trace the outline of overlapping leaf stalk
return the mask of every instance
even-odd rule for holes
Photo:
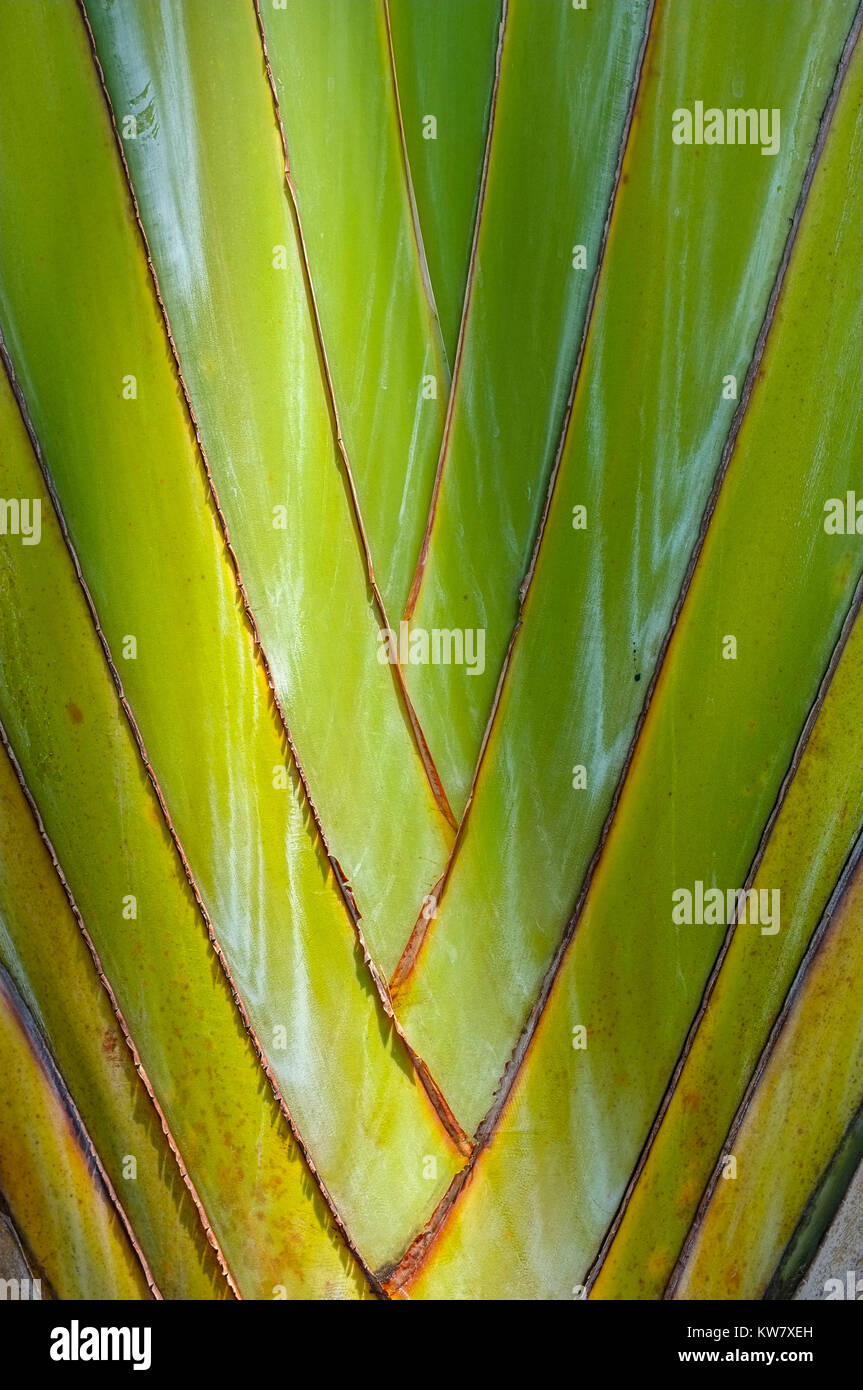
[[[9,1163],[35,1136],[8,1086],[0,1097],[0,1182],[13,1249],[58,1297],[749,1297],[792,1287],[843,1199],[863,1083],[857,979],[861,541],[824,528],[824,502],[853,492],[861,441],[860,258],[861,14],[853,0],[758,7],[732,0],[652,0],[575,8],[559,0],[315,0],[223,0],[217,17],[206,0],[44,0],[0,12],[10,74],[0,93],[1,494],[40,506],[39,543],[2,535],[0,934],[2,1045],[33,1078],[40,1136],[68,1159],[15,1179]],[[780,147],[680,147],[670,138],[674,110],[696,95],[782,113]],[[739,921],[682,926],[670,914],[675,892],[699,883],[780,895],[777,932]],[[386,661],[399,622],[409,637],[442,629],[483,634],[483,666]],[[75,1261],[57,1259],[56,1230],[74,1231]]]

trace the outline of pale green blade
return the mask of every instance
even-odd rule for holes
[[[0,496],[39,501],[40,543],[26,545],[9,537],[0,571],[0,611],[7,637],[0,652],[0,713],[105,972],[229,1268],[243,1297],[272,1298],[279,1287],[294,1297],[361,1297],[367,1288],[314,1187],[269,1089],[209,943],[106,668],[66,549],[4,374],[0,374]],[[39,989],[33,940],[16,946],[20,972],[31,971],[30,991]],[[51,950],[61,960],[60,922],[52,933]],[[45,1000],[44,1009],[61,1010],[63,999]]]
[[[668,1294],[679,1299],[751,1299],[761,1297],[821,1175],[863,1101],[863,997],[858,986],[863,972],[863,874],[858,863],[848,885],[842,884],[825,931],[806,960],[785,1007],[757,1084],[752,1087],[726,1141],[721,1172],[714,1179]]]
[[[858,45],[818,164],[752,398],[601,858],[558,974],[546,976],[547,1003],[535,1031],[526,1033],[492,1113],[501,1119],[416,1288],[426,1296],[449,1296],[474,1287],[499,1297],[569,1297],[581,1285],[618,1207],[686,1038],[726,927],[721,924],[675,922],[679,890],[736,889],[743,883],[843,622],[863,561],[863,538],[826,533],[824,501],[852,487],[863,442],[863,268],[856,235],[863,213],[863,180],[848,175],[863,168],[863,49]],[[519,1024],[500,1030],[502,986],[521,965],[511,938],[508,957],[488,962],[483,990],[473,995],[474,1022],[492,1043],[485,1079],[481,1050],[471,1050],[474,1108],[487,1107]],[[728,634],[737,636],[737,659],[722,659]],[[507,903],[509,923],[530,922]]]
[[[230,1287],[219,1267],[190,1194],[182,1182],[180,1165],[167,1141],[156,1106],[151,1102],[81,931],[6,752],[0,749],[0,963],[8,972],[50,1048],[156,1280],[164,1298],[207,1299],[232,1297]]]
[[[278,9],[264,0],[260,9],[327,356],[345,444],[356,483],[376,573],[387,608],[397,621],[406,598],[431,496],[449,388],[449,374],[419,232],[413,216],[383,0],[291,0]],[[212,9],[204,2],[201,9],[210,25]],[[231,67],[232,89],[238,80]]]
[[[451,408],[427,553],[421,554],[408,611],[414,630],[484,630],[484,656],[473,663],[409,665],[408,685],[451,804],[459,815],[464,805],[499,672],[518,607],[518,590],[527,566],[566,409],[649,10],[646,0],[624,5],[595,5],[582,12],[553,0],[510,0],[501,50],[501,70],[464,336],[455,370]]]
[[[0,966],[0,1192],[24,1244],[32,1271],[46,1277],[49,1286],[42,1294],[63,1299],[139,1300],[152,1298],[152,1282],[134,1246],[128,1228],[106,1184],[90,1140],[36,1029],[4,969]]]
[[[454,361],[465,294],[491,104],[502,0],[388,0],[394,62],[406,145],[422,236],[449,361]]]
[[[478,1123],[535,999],[598,845],[720,460],[736,402],[722,399],[723,371],[733,370],[742,384],[853,8],[850,3],[819,11],[816,37],[810,11],[791,10],[780,32],[765,10],[736,4],[706,5],[702,24],[688,23],[686,6],[661,6],[620,194],[566,451],[534,578],[470,812],[438,913],[400,1003],[401,1015],[468,1131]],[[727,795],[746,787],[747,834],[758,836],[850,598],[857,545],[845,556],[821,533],[821,560],[797,525],[790,540],[816,573],[809,595],[796,581],[786,597],[811,623],[800,659],[813,664],[781,684],[788,723],[778,723],[763,663],[749,683],[752,648],[743,646],[737,664],[720,661],[722,636],[761,622],[763,605],[710,634],[688,664],[686,706],[675,688],[662,749],[641,779],[672,786],[643,807],[645,842],[627,841],[640,876],[662,884],[685,843],[693,847],[697,877],[726,814],[705,770],[714,764]],[[745,63],[748,91],[773,94],[786,116],[779,155],[764,158],[759,148],[683,147],[671,143],[671,114],[682,91],[704,91],[715,72],[730,74]],[[722,503],[720,536],[733,535],[739,568],[715,577],[721,592],[752,606],[753,566],[772,597],[788,553],[785,459],[743,468],[752,496]],[[845,417],[829,416],[835,456],[824,452],[818,403],[800,420],[796,358],[784,367],[766,437],[783,439],[797,478],[815,460],[810,509],[855,476],[844,441]],[[801,325],[801,356],[838,367],[845,358],[815,303],[813,326]],[[715,672],[709,743],[682,710],[703,710],[705,671]],[[734,717],[751,683],[754,731]],[[854,299],[836,307],[851,335],[858,331]],[[573,530],[573,507],[587,505],[588,530]],[[662,254],[645,259],[644,223]],[[840,389],[855,422],[853,383]],[[743,856],[746,843],[742,820],[733,849]],[[770,545],[752,534],[762,514]],[[644,749],[634,759],[631,777],[644,767]],[[737,671],[740,690],[728,691],[729,673]],[[802,428],[811,453],[796,446]]]
[[[0,93],[3,140],[0,189],[16,193],[0,207],[0,318],[95,606],[204,907],[261,1047],[314,1162],[366,1259],[374,1265],[396,1252],[445,1186],[458,1156],[383,1013],[294,770],[284,775],[287,749],[243,613],[180,397],[80,17],[72,8],[41,4],[0,10],[0,38],[17,58]],[[33,789],[52,840],[72,809],[69,801],[48,817],[44,775]],[[9,731],[31,786],[35,769]],[[123,376],[137,377],[137,397],[123,397]],[[86,183],[74,159],[87,150]],[[91,505],[97,477],[101,506]],[[47,746],[64,747],[59,731]]]
[[[250,0],[222,0],[216,25],[210,1],[91,0],[88,7],[119,130],[136,130],[123,144],[174,337],[227,525],[280,698],[330,844],[355,892],[370,949],[386,974],[392,970],[414,922],[417,904],[436,882],[452,840],[416,750],[391,669],[378,661],[380,620],[369,598],[364,560],[334,440],[253,6]],[[403,290],[385,314],[353,285],[344,313],[370,315],[368,329],[380,346],[398,332],[399,349],[389,389],[381,392],[372,442],[375,495],[397,525],[401,503],[387,480],[388,467],[402,468],[407,454],[396,438],[377,435],[402,428],[392,399],[414,335],[403,299],[412,282],[405,271]],[[390,145],[374,125],[356,119],[386,76],[369,68],[363,45],[376,38],[375,7],[361,0],[333,33],[343,62],[356,52],[357,79],[372,89],[327,106],[364,140]],[[342,239],[329,252],[321,289],[341,285],[329,260],[359,275],[355,256],[386,247],[383,231],[395,215],[387,206],[377,242],[366,227],[334,226]],[[337,55],[314,33],[295,36],[301,53],[334,62]],[[359,212],[329,155],[324,162],[336,180],[326,195]],[[372,153],[337,139],[360,176]],[[369,344],[362,351],[370,375],[357,374],[365,394],[378,366]],[[389,200],[398,203],[400,164],[389,174]],[[412,232],[403,217],[393,232],[403,250]],[[311,126],[324,139],[317,103],[307,113]],[[298,23],[296,5],[288,12],[272,15],[279,24]],[[303,82],[315,85],[309,57]]]
[[[708,1005],[676,1083],[667,1110],[590,1295],[604,1299],[661,1298],[729,1128],[774,1021],[863,821],[863,622],[857,618],[790,786],[751,887],[780,895],[781,929],[765,933],[742,926],[735,932]]]

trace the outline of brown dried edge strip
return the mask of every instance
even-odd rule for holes
[[[19,1255],[28,1270],[30,1279],[38,1279],[42,1287],[42,1300],[57,1301],[57,1295],[41,1263],[30,1248],[25,1235],[17,1226],[2,1190],[0,1190],[0,1224],[4,1225],[10,1237],[17,1247]]]

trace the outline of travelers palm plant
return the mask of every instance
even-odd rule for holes
[[[821,1297],[859,1265],[863,1079],[863,586],[863,258],[863,11],[848,0],[2,0],[0,114],[0,606],[0,1256],[6,1278],[40,1278],[44,1297],[71,1298],[680,1298]]]

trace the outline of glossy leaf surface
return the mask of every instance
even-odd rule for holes
[[[51,5],[3,13],[14,38],[34,51],[54,51],[67,81],[49,83],[46,64],[4,85],[0,101],[28,111],[21,140],[7,139],[0,178],[22,186],[21,163],[37,157],[45,179],[31,184],[32,199],[1,220],[0,304],[21,384],[110,648],[123,667],[124,686],[173,822],[238,991],[295,1121],[339,1207],[352,1211],[356,1239],[374,1265],[388,1257],[435,1197],[435,1183],[423,1178],[424,1157],[435,1157],[440,1190],[456,1160],[454,1148],[408,1062],[393,1066],[391,1029],[361,963],[362,952],[314,827],[297,776],[287,765],[285,742],[242,611],[182,406],[79,17],[68,11],[69,33]],[[91,155],[86,197],[71,175],[64,141],[75,138]],[[66,179],[74,215],[62,228],[48,213]],[[138,397],[124,399],[121,366],[137,367]],[[113,286],[95,335],[91,307],[106,282]],[[100,472],[101,507],[92,507],[93,459],[111,460]],[[124,642],[136,638],[136,658],[123,660]]]
[[[863,1070],[859,911],[863,896],[863,498],[857,500],[863,440],[863,4],[853,0],[602,0],[29,0],[0,10],[0,903],[0,1278],[43,1278],[47,1295],[232,1299],[828,1298],[836,1260],[853,1272]]]
[[[387,0],[399,97],[414,192],[431,281],[449,361],[454,361],[464,299],[490,111],[502,0]]]
[[[40,545],[10,545],[0,569],[0,607],[5,635],[0,666],[0,715],[105,971],[233,1276],[245,1297],[271,1297],[274,1286],[344,1298],[364,1288],[328,1217],[268,1088],[206,934],[97,644],[83,598],[5,377],[0,380],[0,493],[40,503]],[[34,969],[29,985],[35,995],[40,979]]]
[[[661,7],[612,226],[606,262],[556,493],[502,696],[453,868],[416,969],[400,1000],[401,1015],[468,1131],[475,1130],[523,1026],[597,848],[660,648],[672,616],[736,405],[721,396],[725,365],[744,378],[853,7],[818,12],[831,33],[812,62],[810,12],[783,27],[781,56],[767,11],[724,4],[709,6],[703,25],[692,26],[685,6]],[[717,553],[711,597],[703,598],[685,670],[664,697],[663,743],[648,755],[643,744],[632,766],[644,789],[640,824],[620,805],[627,849],[609,845],[603,857],[623,895],[640,882],[639,919],[668,902],[668,889],[708,875],[724,844],[742,862],[727,883],[740,882],[748,864],[737,810],[723,823],[720,794],[735,802],[742,785],[753,850],[851,596],[859,547],[792,526],[790,538],[814,583],[783,589],[791,520],[799,515],[790,469],[816,517],[824,500],[855,480],[846,432],[859,426],[841,339],[823,313],[826,293],[851,334],[858,320],[850,249],[840,279],[806,299],[825,266],[826,249],[798,293],[798,318],[784,336],[794,359],[783,366],[765,435],[771,442],[772,472],[757,440],[742,488],[735,464],[713,523]],[[676,147],[668,134],[679,91],[704,87],[709,70],[733,74],[740,63],[794,114],[775,160],[755,149]],[[737,618],[755,583],[785,597],[785,616],[769,632],[771,660],[812,661],[778,686],[763,658],[765,606]],[[813,361],[835,370],[822,411],[810,386],[799,410],[800,378]],[[831,226],[849,215],[821,178],[819,205]],[[708,687],[711,745],[702,751],[702,724],[678,713],[703,707]],[[794,622],[812,621],[813,645],[799,652],[789,615],[800,602]],[[613,908],[618,929],[635,931],[633,906]],[[722,637],[737,633],[740,660],[722,660]],[[666,249],[645,264],[645,227],[659,219],[647,240]],[[588,530],[573,530],[573,507],[587,505]],[[738,738],[738,713],[744,693],[753,714]],[[683,873],[683,843],[693,846],[692,872]],[[718,329],[709,336],[697,330],[706,313]],[[768,379],[752,397],[759,419]],[[733,737],[734,759],[728,757],[722,731]],[[639,349],[633,347],[633,324],[642,324]],[[732,201],[737,213],[730,225],[723,208]],[[745,646],[741,624],[756,625]]]
[[[863,878],[858,868],[846,890],[840,896],[822,939],[817,942],[809,966],[794,992],[764,1068],[730,1137],[729,1149],[736,1161],[736,1181],[718,1180],[694,1230],[672,1288],[674,1298],[758,1298],[764,1290],[818,1180],[863,1100],[863,1004],[857,984],[863,964]],[[793,1139],[794,1163],[786,1160]]]
[[[857,310],[863,279],[856,243],[862,189],[846,175],[863,158],[859,112],[863,78],[863,52],[858,45],[817,170],[754,390],[607,840],[572,938],[504,1114],[422,1278],[421,1291],[430,1296],[460,1294],[479,1285],[508,1298],[539,1290],[557,1298],[583,1282],[617,1208],[676,1063],[725,931],[719,924],[674,922],[675,892],[703,888],[738,889],[743,883],[852,598],[863,562],[860,537],[827,534],[823,502],[851,488],[863,437],[861,353],[847,349],[862,327]],[[725,635],[736,634],[736,660],[722,657]],[[711,741],[703,740],[703,718],[710,718]],[[510,1262],[498,1258],[501,1247],[513,1250]]]
[[[421,553],[411,604],[413,628],[426,631],[483,630],[484,656],[467,664],[409,665],[409,686],[449,797],[458,815],[464,806],[482,734],[517,609],[519,587],[528,563],[563,422],[604,225],[648,10],[647,3],[594,6],[583,13],[547,0],[510,0],[501,46],[498,94],[461,351],[456,370],[427,554]]]
[[[778,894],[780,918],[777,931],[739,927],[735,932],[712,995],[676,1084],[666,1115],[628,1205],[623,1221],[592,1289],[591,1297],[624,1299],[661,1297],[748,1081],[863,820],[863,623],[857,620],[780,811],[752,886],[757,893]]]
[[[353,887],[372,951],[387,974],[397,961],[421,901],[440,873],[452,836],[433,798],[389,665],[378,662],[380,625],[366,582],[366,566],[335,441],[297,235],[285,185],[282,153],[251,0],[224,0],[216,27],[209,0],[91,2],[88,7],[118,126],[132,117],[137,133],[123,147],[206,455],[279,696],[333,850]],[[329,23],[320,41],[322,63],[335,62],[333,43],[352,73],[366,82],[377,125],[358,130],[384,151],[390,202],[402,211],[396,238],[406,264],[396,299],[382,316],[355,284],[349,298],[379,342],[391,340],[393,321],[407,341],[425,342],[402,301],[410,289],[410,224],[400,199],[401,174],[382,84],[388,79],[373,7],[360,0],[347,24]],[[374,495],[393,518],[401,507],[401,482],[391,483],[386,467],[403,468],[414,423],[402,427],[382,391],[374,436],[359,453],[374,462]],[[354,149],[321,125],[321,111],[355,129],[357,104],[346,91],[334,106],[321,91],[315,104],[303,85],[296,117],[328,145],[334,141],[359,176],[373,155]],[[355,340],[363,325],[353,321],[348,336],[325,337],[338,387],[344,355],[365,360],[364,393],[379,370],[373,351]],[[358,226],[348,244],[327,249],[324,283],[343,292],[331,260],[348,276],[358,274],[352,252],[378,245]],[[389,547],[366,517],[384,591]],[[313,11],[293,5],[273,16],[278,25],[313,23]],[[336,168],[329,198],[349,196]],[[310,52],[314,36],[296,35],[297,52]],[[313,263],[321,239],[305,226]],[[382,267],[364,272],[383,290]],[[367,418],[359,406],[343,411],[345,428],[353,413]],[[420,395],[411,383],[411,410]],[[411,487],[423,492],[410,467]]]
[[[94,1172],[93,1149],[36,1032],[5,972],[0,970],[0,1189],[16,1225],[25,1231],[35,1267],[42,1271],[58,1297],[128,1300],[147,1299],[151,1296],[147,1278],[101,1177]]]
[[[341,0],[291,0],[283,9],[262,4],[261,11],[328,360],[348,454],[353,469],[377,573],[391,618],[397,621],[405,600],[429,502],[449,389],[449,375],[418,225],[413,219],[383,0],[364,0],[346,7]]]
[[[12,979],[55,1057],[113,1186],[118,1193],[164,1298],[224,1298],[232,1296],[165,1136],[157,1110],[151,1102],[81,932],[6,753],[0,749],[0,962]]]

